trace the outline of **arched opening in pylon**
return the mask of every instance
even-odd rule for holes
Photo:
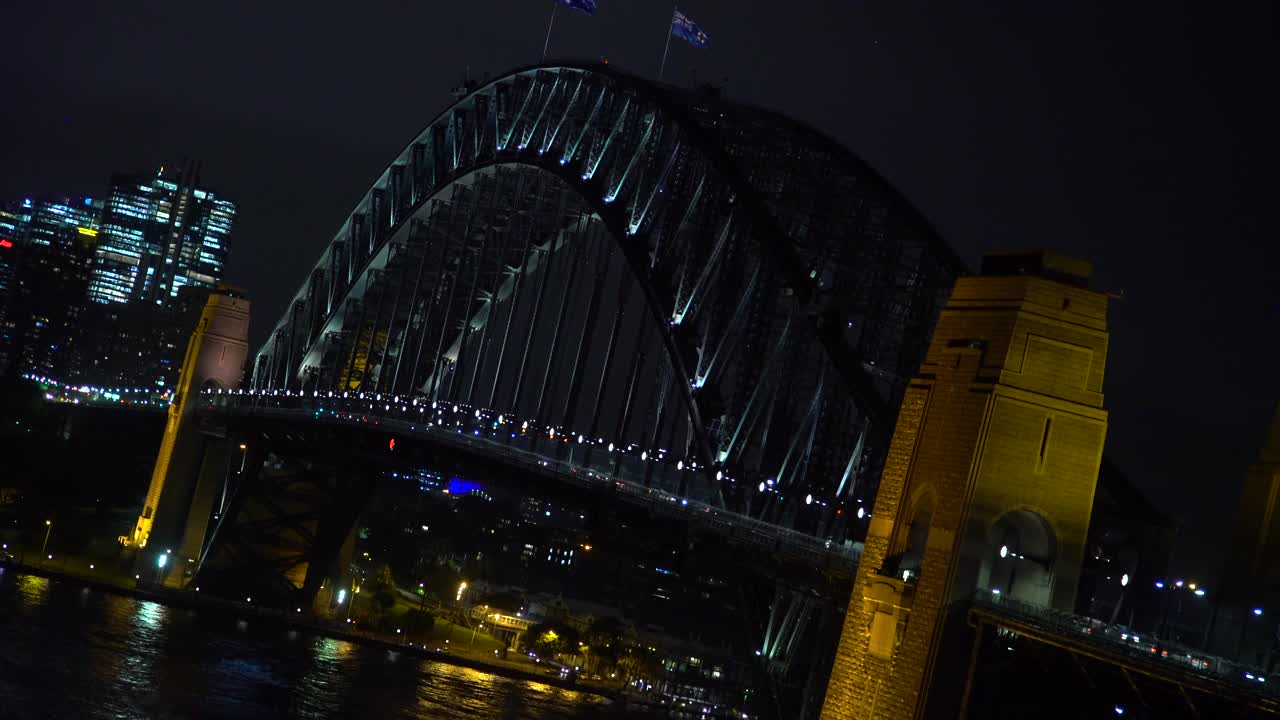
[[[1032,510],[1020,509],[1005,513],[992,526],[987,535],[979,586],[999,595],[1003,599],[1011,599],[1038,606],[1050,607],[1052,600],[1054,563],[1057,552],[1057,540],[1051,525],[1044,517]]]
[[[932,493],[926,493],[916,500],[910,523],[907,527],[902,554],[898,564],[897,571],[905,581],[912,581],[919,577],[923,569],[926,548],[934,511],[934,498]]]

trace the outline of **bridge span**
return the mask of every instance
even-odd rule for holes
[[[318,424],[373,429],[387,436],[388,461],[394,460],[395,444],[417,437],[501,461],[515,469],[579,487],[611,490],[625,501],[718,533],[733,544],[748,544],[846,579],[856,566],[862,544],[849,541],[839,543],[743,515],[680,492],[688,487],[682,475],[698,470],[657,451],[651,457],[646,449],[618,446],[601,438],[565,437],[532,421],[464,405],[448,405],[409,398],[358,393],[323,397],[317,392],[225,392],[209,388],[202,394],[203,414],[217,422],[222,418],[259,418],[283,421],[299,427]]]
[[[966,623],[971,632],[961,649],[971,654],[959,717],[984,718],[1018,717],[1023,708],[1043,717],[1084,717],[1195,718],[1216,719],[1268,717],[1280,714],[1280,675],[1119,625],[1003,597],[999,592],[980,590],[960,603],[952,615]],[[1055,710],[1044,709],[1045,697],[1054,697]]]

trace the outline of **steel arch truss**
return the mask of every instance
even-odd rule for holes
[[[932,324],[960,265],[909,205],[849,152],[786,118],[649,83],[599,66],[526,68],[474,89],[432,122],[383,172],[325,250],[255,360],[254,385],[257,391],[365,393],[371,398],[412,396],[530,421],[544,452],[564,455],[576,444],[582,466],[639,474],[646,483],[711,500],[771,521],[842,540],[846,529],[838,511],[878,469],[899,394],[923,353]]]

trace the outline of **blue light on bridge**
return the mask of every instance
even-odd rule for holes
[[[448,486],[449,495],[462,495],[469,494],[474,491],[481,491],[481,484],[456,477],[452,477],[449,481]]]

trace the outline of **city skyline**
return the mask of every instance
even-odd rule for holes
[[[1268,284],[1268,246],[1258,239],[1264,198],[1259,184],[1268,142],[1252,88],[1260,48],[1248,34],[1266,21],[1170,14],[1157,16],[1037,10],[937,9],[923,17],[897,8],[841,9],[839,18],[820,20],[818,10],[749,6],[732,13],[712,8],[689,8],[716,39],[715,53],[673,50],[666,78],[687,83],[691,69],[716,82],[729,69],[728,97],[786,109],[833,135],[894,181],[973,266],[981,250],[1045,245],[1094,259],[1100,288],[1128,291],[1112,313],[1116,339],[1106,390],[1113,419],[1107,450],[1156,502],[1188,524],[1190,540],[1178,548],[1207,571],[1245,467],[1252,461],[1278,393],[1265,364],[1277,341],[1277,304]],[[269,33],[236,48],[272,70],[261,83],[252,82],[253,70],[215,52],[205,68],[218,80],[201,97],[185,88],[157,94],[119,78],[103,82],[140,102],[112,105],[89,116],[75,110],[84,95],[67,87],[76,58],[25,68],[20,87],[42,114],[20,119],[17,132],[32,136],[18,159],[29,172],[9,174],[0,190],[10,194],[75,185],[77,159],[98,158],[95,175],[129,151],[133,166],[179,152],[204,157],[210,182],[246,204],[227,280],[248,286],[264,317],[274,317],[303,277],[277,277],[327,242],[379,167],[444,106],[469,65],[473,78],[537,60],[546,7],[502,7],[520,20],[496,30],[480,19],[497,6],[443,10],[469,30],[444,39],[438,51],[448,62],[412,52],[388,9],[372,8],[333,59],[286,53]],[[648,75],[655,73],[665,11],[603,6],[595,18],[564,17],[551,38],[551,56],[603,57]],[[339,18],[309,18],[291,30],[283,17],[267,16],[262,27],[339,38]],[[750,27],[780,27],[778,60],[766,68],[745,40],[768,42]],[[400,73],[429,64],[428,76],[368,82],[384,55]],[[94,48],[88,32],[96,11],[68,31]],[[140,12],[134,19],[159,30],[176,21]],[[105,68],[129,63],[130,51],[103,52]],[[108,152],[94,138],[130,128]],[[238,22],[227,13],[213,18],[215,30]],[[207,118],[208,97],[227,101]],[[652,38],[624,29],[653,26]],[[808,49],[800,52],[791,36],[803,34]],[[37,151],[60,159],[37,166]],[[1184,54],[1185,47],[1208,47],[1202,55]],[[41,8],[22,8],[39,23]],[[267,329],[254,327],[255,348]],[[194,122],[201,133],[178,132]],[[289,126],[309,117],[300,133]]]
[[[153,173],[112,173],[103,193],[71,197],[53,194],[38,194],[0,203],[0,368],[0,375],[58,378],[63,382],[137,390],[164,396],[175,383],[182,352],[205,297],[221,283],[237,206],[201,184],[198,164],[185,161],[178,169],[161,166]]]

